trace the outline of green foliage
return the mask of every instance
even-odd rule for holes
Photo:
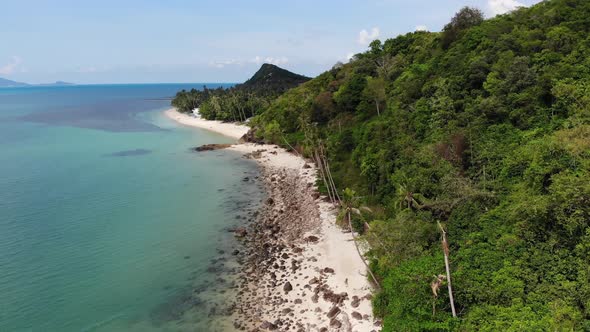
[[[321,142],[325,147],[337,188],[350,188],[355,205],[377,206],[382,213],[374,221],[367,215],[353,217],[354,228],[362,232],[366,221],[370,227],[363,236],[370,245],[371,266],[384,288],[373,300],[375,313],[384,318],[384,331],[590,331],[590,128],[590,0],[550,0],[484,21],[477,10],[464,8],[441,33],[417,32],[370,44],[368,51],[281,95],[251,121],[262,138],[282,145],[284,137],[307,152]],[[436,275],[445,273],[437,221],[441,221],[447,230],[457,319],[452,318],[445,285],[435,299],[429,286]]]
[[[457,40],[462,32],[470,28],[478,25],[482,23],[484,19],[482,11],[476,8],[464,7],[453,18],[450,23],[445,26],[441,37],[442,41],[442,45],[445,49],[449,47],[453,42]]]
[[[271,64],[263,64],[253,77],[244,83],[228,89],[219,88],[212,90],[205,87],[201,90],[179,91],[171,103],[179,112],[190,112],[199,107],[199,114],[204,118],[210,120],[235,121],[245,121],[268,107],[270,101],[274,99],[287,90],[309,80],[309,78],[288,71]]]

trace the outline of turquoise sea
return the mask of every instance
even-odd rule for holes
[[[163,85],[115,85],[9,88],[0,89],[0,331],[49,331],[200,330],[198,323],[208,320],[206,298],[197,298],[198,291],[215,284],[220,272],[211,268],[211,262],[233,249],[235,243],[227,228],[243,222],[246,210],[254,211],[261,198],[263,190],[252,180],[258,172],[254,163],[230,152],[193,153],[188,148],[211,142],[232,142],[227,138],[210,132],[179,126],[161,114],[170,104],[169,98],[180,89],[200,88],[203,84]]]

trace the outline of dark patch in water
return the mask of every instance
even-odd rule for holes
[[[121,151],[105,155],[111,157],[117,157],[136,156],[149,154],[153,151],[145,149],[144,149],[136,149],[132,150],[129,150]]]
[[[71,107],[50,108],[18,117],[17,120],[51,125],[75,127],[100,130],[112,132],[139,132],[162,131],[163,129],[153,124],[142,121],[135,116],[138,114],[153,109],[153,104],[145,100],[133,101],[129,101],[107,102]]]
[[[159,326],[163,323],[171,321],[176,321],[181,319],[185,312],[195,307],[205,305],[204,301],[197,297],[192,295],[190,289],[184,289],[186,290],[181,290],[169,297],[167,301],[157,306],[151,311],[150,315],[152,322],[155,326]]]

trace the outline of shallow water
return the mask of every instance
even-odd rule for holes
[[[228,252],[235,244],[226,227],[245,222],[237,218],[247,206],[254,210],[261,198],[261,188],[254,181],[244,181],[244,177],[254,178],[258,171],[254,163],[229,152],[219,151],[199,154],[189,151],[190,147],[212,142],[223,143],[232,141],[217,134],[179,126],[161,114],[170,102],[165,99],[181,88],[200,87],[200,85],[143,85],[0,89],[0,295],[0,331],[63,331],[166,330],[189,329],[194,323],[206,320],[201,311],[196,310],[207,298],[194,296],[195,286],[212,284],[218,273],[207,272],[212,260],[220,256],[219,249]]]

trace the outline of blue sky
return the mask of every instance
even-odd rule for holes
[[[20,0],[3,2],[0,13],[0,77],[34,83],[50,82],[60,80],[83,83],[225,82],[240,82],[252,75],[262,62],[271,62],[298,73],[314,76],[328,69],[338,61],[345,61],[350,54],[362,51],[373,38],[384,39],[414,30],[418,27],[438,32],[462,6],[468,5],[480,8],[489,16],[506,11],[518,5],[530,5],[540,0],[294,0],[290,1],[250,0],[170,0],[166,1],[146,0],[52,0]]]

